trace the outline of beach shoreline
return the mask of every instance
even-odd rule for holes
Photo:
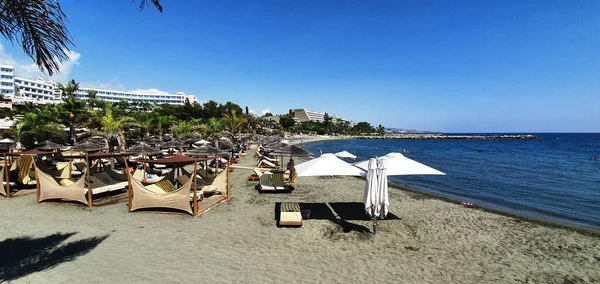
[[[0,247],[12,246],[7,257],[13,261],[3,265],[2,280],[17,283],[115,283],[189,283],[191,279],[214,283],[316,282],[327,283],[498,283],[584,283],[600,281],[598,237],[562,228],[556,228],[471,208],[400,190],[390,190],[390,213],[386,219],[380,221],[377,236],[371,233],[372,220],[365,218],[362,202],[363,181],[353,177],[299,177],[294,192],[281,194],[261,194],[255,188],[257,182],[246,181],[252,171],[240,167],[252,168],[256,163],[252,157],[253,151],[248,152],[231,175],[231,199],[197,218],[184,214],[158,214],[153,211],[128,212],[124,201],[88,208],[84,205],[64,202],[35,202],[35,194],[0,200],[0,223]],[[276,226],[277,205],[282,202],[297,202],[304,208],[312,208],[311,216],[301,228],[280,228]],[[28,249],[34,243],[60,254],[41,257]],[[63,241],[48,241],[58,238]]]
[[[518,218],[525,221],[533,222],[552,227],[560,228],[564,228],[596,236],[600,236],[600,231],[594,228],[579,226],[544,218],[525,215],[526,214],[521,214],[478,204],[474,204],[469,208],[481,210],[492,213],[514,218]],[[390,187],[409,192],[437,199],[454,204],[461,205],[462,200],[455,198],[439,195],[414,187],[404,184],[389,182]],[[290,144],[302,147],[312,143],[331,141],[358,139],[354,137],[345,136],[345,137],[330,138],[318,136],[316,137],[312,137],[301,144],[293,142],[297,141],[290,141]],[[358,178],[364,180],[366,179],[363,177],[357,177]]]

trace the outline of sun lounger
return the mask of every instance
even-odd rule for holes
[[[280,204],[280,214],[278,222],[278,226],[303,226],[303,221],[299,204],[290,202],[285,202]]]
[[[265,159],[261,160],[260,160],[257,166],[263,168],[273,168],[278,169],[279,167],[280,166],[267,160],[263,160]]]
[[[260,168],[254,168],[253,170],[253,174],[248,177],[248,180],[251,181],[258,181],[263,174],[271,173],[267,170],[264,171]]]
[[[286,191],[291,192],[294,188],[294,187],[285,183],[284,178],[282,173],[277,173],[275,174],[263,174],[260,178],[258,187],[260,192],[265,192]]]

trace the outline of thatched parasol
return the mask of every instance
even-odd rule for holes
[[[74,150],[86,152],[93,152],[107,149],[106,145],[101,145],[95,142],[89,140],[80,143],[76,143],[70,150]]]
[[[120,153],[123,153],[121,154],[134,155],[154,155],[162,153],[162,151],[158,149],[154,148],[150,146],[147,143],[143,142],[126,150]]]
[[[54,150],[59,149],[66,148],[66,146],[61,144],[56,143],[49,140],[47,140],[43,142],[37,145],[39,146],[35,149],[42,150]]]

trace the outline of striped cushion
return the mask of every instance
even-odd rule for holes
[[[190,178],[190,177],[186,175],[182,175],[178,177],[177,176],[176,181],[180,183],[181,187],[182,186],[188,182]]]
[[[298,203],[292,202],[285,202],[280,204],[282,205],[280,206],[281,212],[300,212],[300,207]]]
[[[155,183],[155,185],[162,189],[166,192],[172,192],[177,190],[174,185],[167,180],[162,180],[162,181]]]

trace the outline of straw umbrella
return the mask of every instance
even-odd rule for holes
[[[44,150],[55,150],[64,148],[67,146],[53,142],[49,140],[47,140],[43,142],[37,145],[39,146],[35,149]]]
[[[143,142],[126,150],[122,152],[123,154],[136,155],[154,155],[162,153],[162,151],[158,149],[154,148],[150,146],[147,143]]]
[[[89,140],[79,143],[77,143],[70,149],[84,152],[93,152],[108,149],[103,145],[101,145],[97,143],[96,143]]]

